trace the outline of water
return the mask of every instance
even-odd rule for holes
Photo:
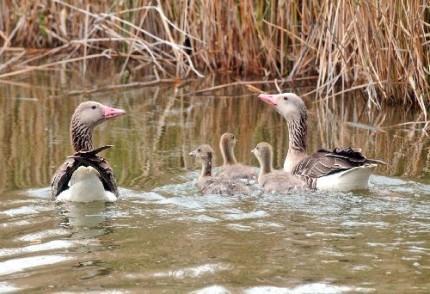
[[[71,91],[90,89],[117,82],[101,75],[113,76],[103,70],[84,77],[64,70],[58,73],[34,73],[19,80],[19,85],[0,84],[0,139],[0,157],[3,167],[0,171],[0,292],[26,291],[39,292],[83,291],[106,292],[163,292],[226,293],[366,293],[371,292],[428,293],[430,288],[430,231],[429,138],[413,124],[385,128],[405,121],[422,120],[418,113],[401,111],[397,108],[367,111],[359,98],[347,97],[333,106],[332,101],[319,106],[307,101],[311,111],[309,150],[315,150],[321,146],[360,146],[368,156],[385,160],[390,164],[377,169],[368,191],[349,193],[294,192],[284,196],[256,193],[231,197],[199,194],[193,184],[199,166],[186,155],[192,148],[201,143],[216,144],[223,131],[233,131],[239,138],[236,155],[241,162],[257,165],[249,150],[264,139],[276,146],[276,166],[281,167],[287,144],[286,126],[281,118],[244,89],[236,87],[213,92],[192,94],[197,90],[222,83],[218,80],[195,81],[179,88],[170,85],[66,96]],[[129,114],[99,127],[95,134],[96,145],[115,144],[114,148],[104,153],[112,165],[121,187],[121,200],[114,204],[94,203],[87,204],[55,203],[49,199],[49,180],[56,167],[71,153],[68,136],[68,123],[75,106],[84,99],[93,99],[126,109]]]

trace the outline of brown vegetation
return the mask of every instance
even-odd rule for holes
[[[74,61],[83,61],[85,71],[87,62],[93,58],[121,57],[121,74],[137,71],[144,67],[153,66],[154,77],[184,78],[203,75],[208,72],[229,72],[243,76],[251,74],[259,76],[263,79],[280,78],[294,79],[298,77],[316,76],[316,92],[320,97],[339,95],[350,89],[362,89],[367,95],[368,100],[378,106],[383,102],[408,104],[412,102],[418,104],[424,112],[429,103],[430,75],[430,8],[428,0],[333,0],[275,1],[228,0],[222,1],[198,0],[166,1],[155,0],[125,1],[1,0],[0,5],[0,56],[4,60],[0,67],[0,79],[9,78],[31,70],[42,69]],[[50,50],[34,51],[28,48],[51,48]]]

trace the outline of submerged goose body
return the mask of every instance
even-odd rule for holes
[[[117,186],[112,169],[107,161],[102,157],[98,155],[99,152],[113,146],[109,145],[94,149],[92,143],[92,131],[95,126],[109,119],[125,114],[125,110],[112,108],[96,102],[88,101],[80,104],[76,109],[72,117],[70,130],[72,143],[75,151],[73,155],[68,157],[64,163],[59,167],[53,177],[51,184],[51,195],[58,201],[74,201],[78,202],[105,201],[111,202],[116,200],[119,195]]]
[[[292,173],[281,170],[273,170],[273,149],[271,145],[265,142],[261,142],[251,151],[256,157],[260,164],[260,170],[258,178],[258,182],[261,187],[267,192],[277,192],[284,193],[292,190],[301,189],[306,189],[307,187],[306,182],[301,179],[297,176],[294,176]]]
[[[237,162],[234,152],[234,148],[238,139],[233,134],[229,133],[224,133],[220,139],[220,148],[223,159],[223,165],[221,166],[217,175],[230,179],[238,179],[253,180],[257,178],[258,169],[254,167],[245,165]]]
[[[369,179],[372,169],[383,162],[378,160],[368,159],[357,149],[349,148],[336,148],[333,150],[328,150],[322,149],[309,156],[306,154],[307,124],[307,109],[302,99],[294,93],[285,93],[274,95],[262,94],[258,97],[271,106],[284,117],[288,124],[289,138],[289,147],[284,164],[284,170],[300,177],[305,180],[310,188],[319,190],[342,191],[346,191],[362,189],[367,189]]]
[[[197,185],[203,194],[218,194],[225,195],[244,194],[249,192],[249,189],[245,185],[240,182],[234,180],[219,176],[213,176],[212,173],[213,156],[214,152],[211,146],[205,144],[198,146],[195,150],[190,153],[190,155],[197,158],[201,161],[202,167],[201,172],[198,179]]]

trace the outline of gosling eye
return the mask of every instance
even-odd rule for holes
[[[200,154],[201,150],[200,147],[199,149],[198,147],[197,152],[199,152]]]
[[[98,106],[94,105],[91,107],[93,110],[97,108],[97,107]]]
[[[235,136],[232,136],[233,141],[235,138]]]
[[[283,97],[284,101],[288,101],[288,97],[285,96]]]

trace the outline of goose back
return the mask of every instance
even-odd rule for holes
[[[230,165],[226,165],[222,166],[219,168],[218,175],[226,178],[233,179],[241,179],[252,180],[256,179],[258,172],[258,168],[238,163],[236,164]]]
[[[263,175],[260,178],[259,184],[261,185],[266,192],[287,192],[296,189],[302,190],[307,188],[306,182],[288,172],[281,170],[275,170],[271,172]]]
[[[199,179],[198,184],[200,191],[204,194],[213,194],[226,195],[247,194],[250,192],[249,188],[242,183],[233,180],[229,180],[225,178],[213,176],[204,177]]]
[[[79,151],[65,160],[65,162],[58,168],[51,181],[51,194],[52,198],[57,197],[63,191],[68,189],[70,180],[74,172],[81,166],[90,166],[94,168],[98,171],[100,178],[105,190],[112,192],[117,198],[119,195],[118,190],[112,168],[104,158],[98,155],[99,152],[112,147],[112,145],[107,145],[88,151]]]

